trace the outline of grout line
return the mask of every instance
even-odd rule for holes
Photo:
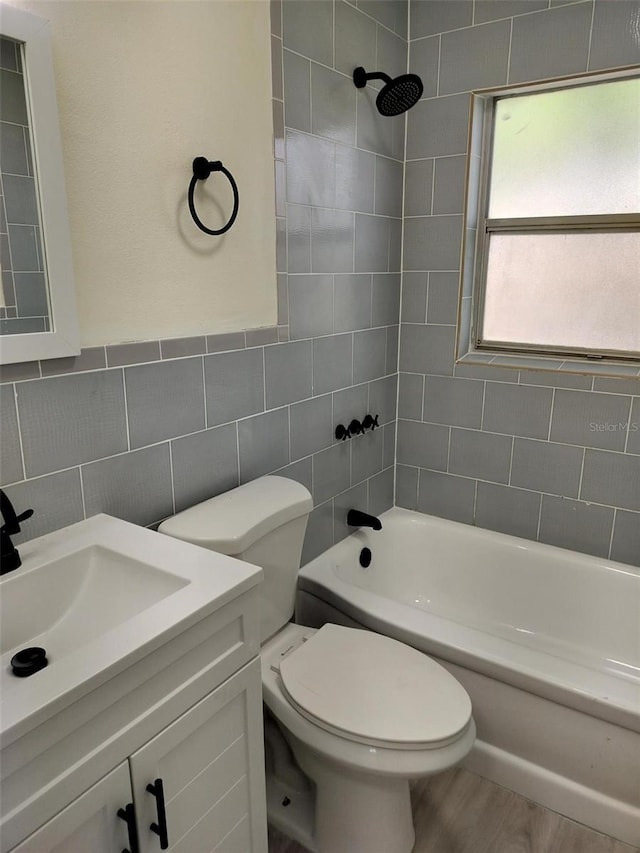
[[[173,441],[169,439],[168,443],[170,467],[171,495],[172,497],[172,506],[173,514],[177,513],[176,512],[175,485],[174,479],[173,458],[172,449]]]
[[[585,462],[586,458],[586,452],[587,448],[585,446],[583,450],[579,481],[577,491],[577,498],[575,499],[581,500],[581,495],[583,479]]]
[[[592,9],[590,25],[589,34],[589,43],[588,48],[586,65],[585,72],[589,71],[590,64],[591,52],[593,40],[593,31],[595,15],[595,0],[592,0]]]
[[[126,377],[124,367],[115,368],[122,373],[122,380],[123,396],[127,441],[127,451],[132,452],[130,433],[128,405],[128,399]]]
[[[83,518],[87,518],[86,504],[84,483],[83,472],[83,465],[79,465],[78,467],[80,486],[81,501],[82,505]]]
[[[207,399],[206,386],[206,378],[205,371],[204,354],[202,357],[202,368],[203,390],[204,416],[205,424],[205,429],[207,429],[209,425],[208,422]]]
[[[612,560],[611,554],[613,547],[614,534],[616,527],[618,512],[618,508],[614,508],[614,510],[611,528],[611,532],[609,541],[609,545],[607,553],[607,558]]]
[[[507,84],[510,80],[511,66],[511,58],[513,39],[513,34],[514,18],[511,16],[510,23],[509,44],[507,60],[506,78]]]

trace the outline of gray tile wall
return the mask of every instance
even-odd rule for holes
[[[581,0],[567,4],[542,0],[410,0],[409,69],[425,75],[424,99],[408,114],[402,309],[399,391],[396,499],[398,505],[640,566],[640,380],[507,369],[496,365],[454,365],[453,349],[457,308],[462,204],[462,163],[467,150],[468,90],[640,63],[640,49],[632,33],[640,12],[639,0]]]
[[[143,525],[152,525],[172,513],[263,474],[275,471],[303,482],[313,493],[315,507],[310,520],[304,554],[305,561],[348,534],[344,519],[350,505],[379,514],[393,503],[404,122],[374,115],[371,92],[357,92],[349,76],[356,65],[382,63],[391,74],[405,70],[407,59],[407,6],[405,0],[385,0],[348,5],[340,0],[272,3],[274,149],[277,191],[279,328],[194,338],[143,342],[85,349],[79,357],[8,366],[2,369],[0,482],[19,509],[35,508],[19,542],[103,511]],[[380,414],[380,429],[341,443],[334,440],[335,425],[369,413]]]

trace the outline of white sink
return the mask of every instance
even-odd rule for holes
[[[100,515],[19,546],[23,566],[0,579],[0,730],[4,745],[154,650],[260,580],[261,569],[105,515]],[[46,650],[48,666],[25,678],[15,677],[9,664],[15,653],[35,645]]]

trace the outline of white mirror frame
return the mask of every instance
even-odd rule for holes
[[[49,22],[33,14],[1,2],[0,7],[0,34],[23,43],[22,57],[26,84],[34,166],[37,184],[48,284],[51,331],[0,336],[0,363],[4,364],[77,355],[81,352],[75,295],[70,232],[64,178],[62,151],[53,65]]]

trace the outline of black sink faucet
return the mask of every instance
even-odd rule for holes
[[[5,492],[0,489],[0,512],[4,523],[0,528],[0,576],[21,567],[21,558],[10,537],[20,532],[20,523],[33,515],[33,510],[29,509],[18,515]]]
[[[350,509],[347,514],[347,525],[355,527],[370,527],[376,530],[382,530],[382,522],[376,517],[355,509]]]

